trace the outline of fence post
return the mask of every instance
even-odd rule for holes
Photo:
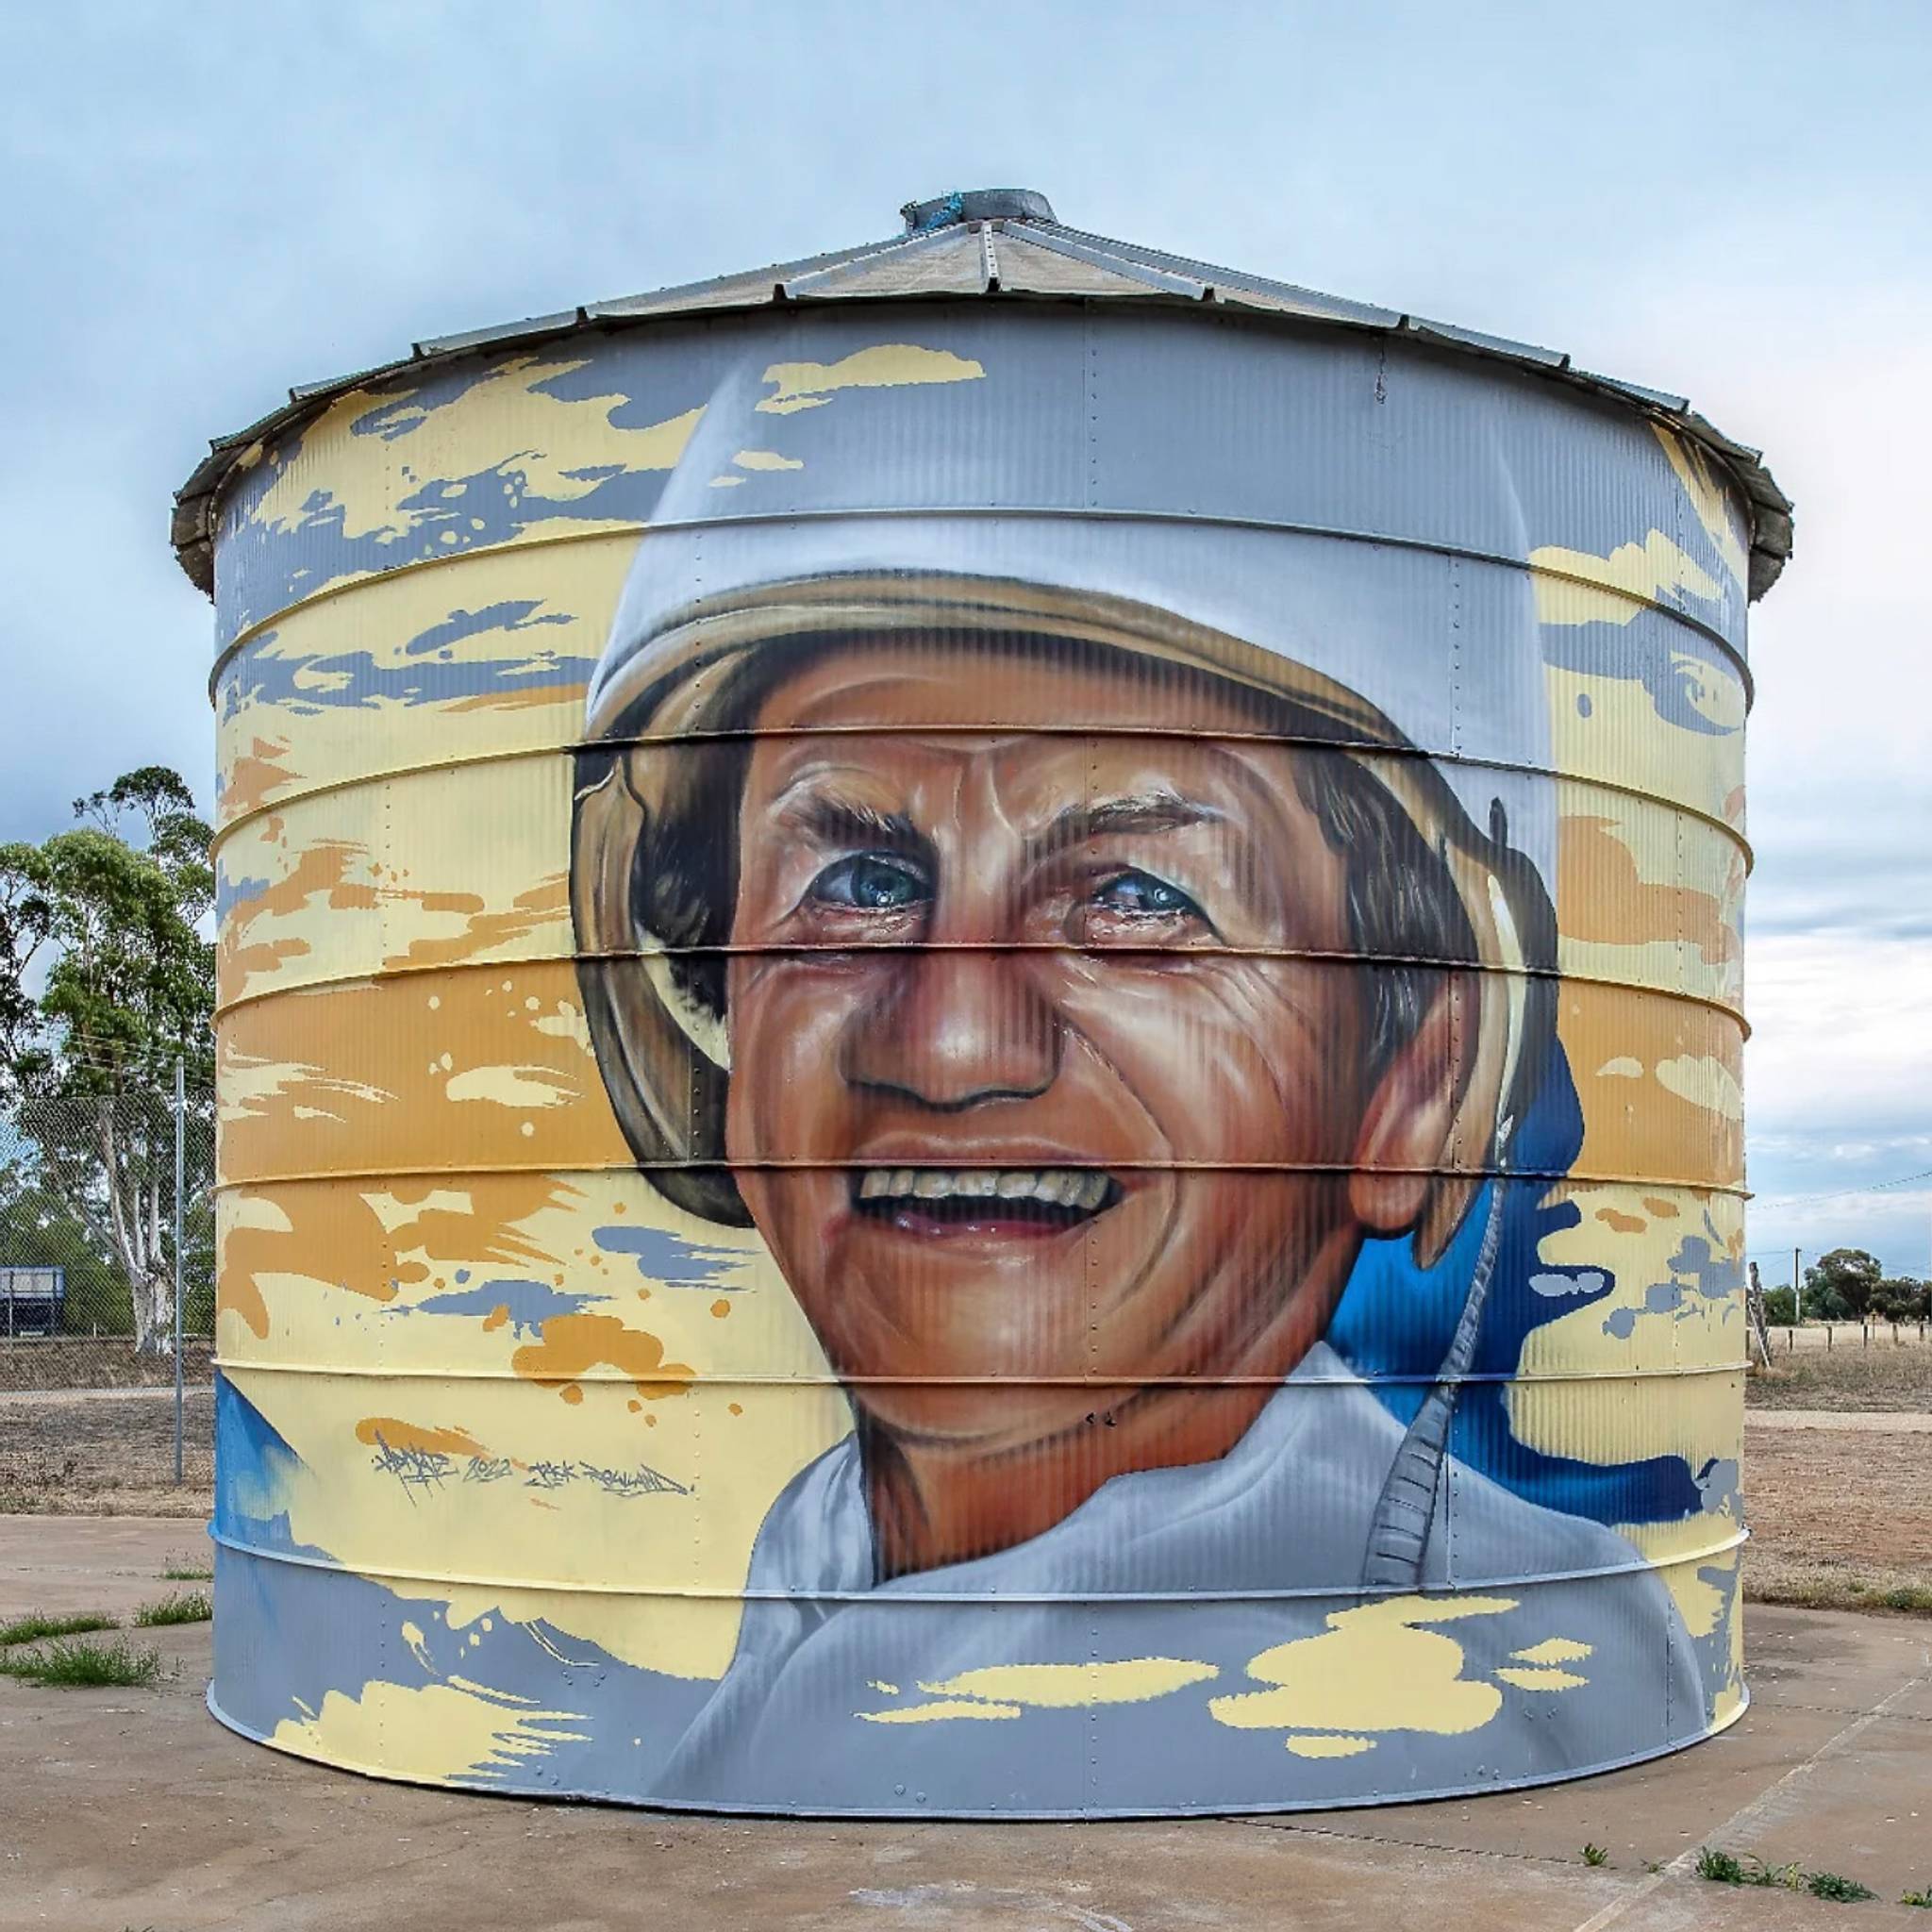
[[[177,1056],[175,1067],[174,1285],[174,1483],[178,1488],[184,1481],[184,1386],[183,1343],[185,1107],[185,1075],[183,1059]]]

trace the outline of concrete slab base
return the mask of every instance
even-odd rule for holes
[[[1267,1932],[1285,1927],[1378,1932],[1719,1932],[1843,1924],[1842,1907],[1774,1890],[1735,1890],[1696,1880],[1689,1864],[1705,1842],[1856,1876],[1881,1894],[1852,1924],[1932,1926],[1932,1915],[1891,1905],[1907,1885],[1932,1885],[1932,1624],[1757,1607],[1747,1631],[1756,1702],[1743,1720],[1717,1740],[1655,1764],[1533,1793],[1283,1819],[1088,1824],[852,1824],[710,1819],[475,1796],[370,1782],[249,1745],[215,1724],[201,1706],[210,1657],[206,1626],[154,1632],[175,1669],[157,1690],[46,1691],[0,1678],[0,1931],[243,1928],[342,1932],[577,1932],[640,1926],[684,1932],[748,1926],[885,1932]],[[0,1618],[30,1608],[128,1610],[167,1589],[158,1570],[202,1545],[179,1522],[0,1517]],[[1607,1867],[1581,1862],[1586,1840],[1609,1851]]]

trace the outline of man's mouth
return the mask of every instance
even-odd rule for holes
[[[1092,1219],[1121,1199],[1121,1186],[1103,1171],[1082,1168],[1009,1169],[989,1168],[874,1167],[858,1170],[851,1191],[856,1212],[867,1219],[883,1222],[909,1233],[933,1234],[1039,1235],[1060,1232]]]

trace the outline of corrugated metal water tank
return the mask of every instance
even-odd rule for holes
[[[314,388],[213,452],[176,501],[176,546],[217,607],[222,1105],[215,1715],[282,1750],[403,1779],[710,1808],[1025,1816],[1321,1807],[1512,1787],[1625,1763],[1710,1736],[1738,1716],[1742,1189],[1740,1089],[1745,613],[1790,551],[1789,508],[1757,460],[1674,399],[1583,374],[1561,357],[1068,229],[1037,194],[993,190],[909,206],[896,241],[433,344],[391,368]]]

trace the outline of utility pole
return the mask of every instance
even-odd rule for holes
[[[185,1111],[185,1077],[183,1058],[177,1057],[175,1066],[174,1098],[175,1106],[174,1293],[174,1361],[175,1382],[174,1423],[174,1481],[178,1488],[184,1481],[184,1391],[183,1339]]]
[[[1802,1324],[1802,1290],[1800,1271],[1800,1260],[1801,1249],[1793,1248],[1793,1272],[1792,1280],[1794,1299],[1794,1323]]]

